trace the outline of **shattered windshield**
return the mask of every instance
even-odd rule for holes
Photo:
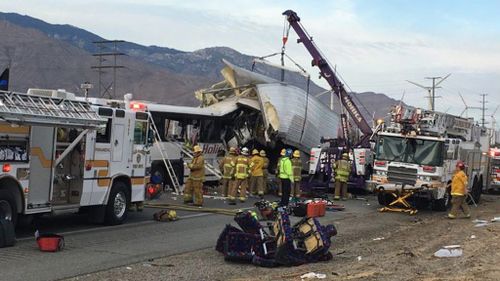
[[[395,161],[422,165],[435,166],[441,166],[443,162],[443,152],[444,142],[439,141],[409,138],[386,136],[380,136],[376,151],[376,158],[379,160]]]

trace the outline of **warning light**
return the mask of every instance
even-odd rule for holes
[[[131,102],[130,105],[130,109],[132,109],[134,111],[145,111],[146,109],[146,105],[144,103],[136,102]]]
[[[7,173],[11,171],[11,165],[7,163],[3,165],[2,170],[4,173]]]

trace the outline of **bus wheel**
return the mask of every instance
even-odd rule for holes
[[[128,210],[127,206],[128,201],[127,196],[127,186],[122,182],[118,181],[113,183],[113,184],[106,208],[106,215],[105,220],[106,224],[111,225],[115,225],[122,224],[126,219],[128,215]]]
[[[6,190],[0,190],[0,218],[2,218],[6,220],[11,220],[14,225],[14,227],[17,223],[18,214],[14,196],[9,192]]]

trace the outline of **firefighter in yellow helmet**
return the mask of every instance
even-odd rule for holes
[[[340,200],[338,199],[347,200],[347,189],[348,181],[351,170],[351,164],[349,160],[349,155],[346,153],[344,153],[341,160],[337,160],[334,167],[335,169],[335,191],[334,200]]]
[[[264,173],[263,175],[264,159],[260,155],[258,149],[253,149],[252,153],[252,157],[250,159],[250,165],[249,163],[251,177],[250,178],[250,190],[251,194],[255,195],[256,193],[262,200],[264,193]]]
[[[229,204],[232,205],[236,204],[236,200],[238,188],[240,188],[239,198],[240,202],[246,202],[246,191],[248,186],[249,168],[248,148],[245,147],[241,149],[241,155],[237,156],[235,162],[235,171],[234,176],[235,180],[233,185],[230,188],[228,199]]]
[[[263,150],[261,150],[259,154],[263,158],[264,162],[263,171],[264,189],[264,194],[267,194],[268,188],[268,176],[269,160],[267,157],[266,152]]]
[[[222,192],[224,197],[228,197],[229,188],[232,183],[234,180],[234,175],[236,154],[236,150],[234,147],[230,147],[229,152],[223,159],[219,164],[220,171],[222,171],[222,181],[221,179],[222,187]]]
[[[293,180],[291,188],[291,196],[296,198],[300,198],[301,194],[300,186],[302,177],[302,162],[300,158],[300,151],[296,149],[293,153],[293,158],[291,159],[292,165],[293,176]]]
[[[203,185],[205,174],[205,165],[204,158],[202,154],[202,148],[198,145],[193,146],[193,152],[194,152],[192,161],[187,165],[190,170],[190,174],[188,179],[185,185],[184,194],[184,202],[185,204],[193,202],[193,205],[198,206],[202,206],[203,202]]]
[[[279,173],[280,169],[281,161],[285,157],[286,153],[286,149],[283,148],[280,152],[280,157],[278,159],[276,171],[276,178],[278,178]],[[282,197],[282,189],[281,180],[278,180],[278,196]]]

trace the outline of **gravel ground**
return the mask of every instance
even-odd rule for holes
[[[301,280],[300,275],[310,272],[325,273],[328,280],[500,280],[500,221],[483,227],[474,227],[473,219],[489,219],[500,216],[500,196],[483,196],[481,204],[478,208],[473,208],[472,219],[447,220],[444,213],[422,212],[415,216],[396,213],[377,213],[374,206],[367,206],[370,212],[355,212],[338,221],[332,217],[322,221],[324,223],[334,221],[340,233],[334,239],[331,250],[335,257],[331,261],[294,267],[262,268],[247,264],[238,264],[225,262],[222,256],[212,248],[148,261],[72,278],[67,280],[223,280]],[[443,246],[457,244],[463,247],[463,256],[456,258],[435,258],[432,254]]]

